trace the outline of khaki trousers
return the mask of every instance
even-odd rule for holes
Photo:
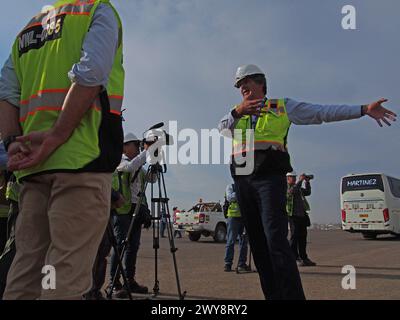
[[[40,299],[81,299],[83,294],[89,291],[92,285],[92,269],[100,242],[104,233],[109,219],[111,192],[112,174],[106,173],[51,173],[30,178],[23,183],[20,196],[20,213],[16,225],[16,254],[7,279],[7,284],[4,296],[5,300],[23,299],[27,300]],[[53,266],[55,273],[55,288],[49,288],[50,281],[46,277],[51,274],[42,267]]]

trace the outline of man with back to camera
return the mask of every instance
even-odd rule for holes
[[[290,246],[296,259],[298,266],[314,266],[317,264],[310,260],[307,254],[307,229],[311,224],[309,214],[310,207],[308,201],[304,198],[311,195],[311,190],[310,177],[304,174],[300,175],[299,179],[296,184],[297,173],[293,171],[293,172],[287,174],[287,182],[288,186],[287,197],[287,205],[286,207],[288,215],[290,228]],[[305,187],[302,186],[304,182]]]
[[[287,147],[287,137],[289,128],[292,123],[301,125],[318,124],[325,122],[338,121],[354,119],[367,115],[376,120],[381,127],[383,123],[390,125],[390,121],[395,121],[396,114],[382,106],[386,99],[381,99],[366,105],[347,106],[343,105],[322,105],[299,102],[289,98],[281,99],[270,99],[266,97],[267,91],[267,82],[264,72],[258,67],[254,65],[244,65],[237,69],[234,86],[239,89],[243,99],[241,103],[237,105],[225,116],[221,120],[218,126],[221,133],[233,137],[233,150],[231,171],[236,187],[238,202],[244,221],[255,263],[260,279],[261,286],[266,299],[305,299],[300,276],[295,259],[289,245],[287,237],[288,231],[288,221],[286,211],[286,194],[287,190],[286,173],[293,171]],[[246,130],[253,132],[254,146],[246,142]],[[254,168],[245,167],[254,160]],[[251,169],[249,173],[245,171]]]
[[[121,159],[123,138],[121,110],[124,88],[124,71],[122,63],[122,25],[118,14],[109,0],[96,0],[84,2],[73,0],[61,0],[56,2],[51,10],[40,13],[31,19],[15,40],[10,57],[2,69],[0,81],[0,130],[9,157],[8,166],[22,183],[20,198],[21,211],[16,223],[16,254],[8,276],[4,299],[79,299],[91,288],[92,268],[98,247],[105,230],[109,215],[112,174]],[[49,289],[42,287],[42,268],[46,265],[56,270],[56,286]],[[32,36],[36,41],[22,41]]]

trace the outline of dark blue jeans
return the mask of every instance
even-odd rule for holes
[[[244,228],[244,224],[241,217],[229,217],[227,221],[227,239],[225,257],[224,261],[226,265],[232,266],[234,255],[234,246],[236,241],[239,234],[239,255],[238,266],[241,267],[246,265],[248,246],[247,236],[243,234]]]
[[[139,249],[142,225],[135,224],[131,234],[130,240],[125,251],[124,260],[125,272],[128,280],[132,280],[135,278],[136,266],[137,254]],[[122,244],[126,237],[132,218],[132,214],[118,215],[118,214],[113,217],[114,225],[114,232],[120,253],[122,249]],[[117,261],[114,251],[111,258],[111,265],[110,276],[112,280],[116,272],[117,266]],[[132,211],[133,213],[134,208],[133,206]]]
[[[266,299],[305,299],[300,276],[295,259],[287,238],[288,232],[288,221],[286,213],[286,200],[287,184],[285,175],[257,174],[246,176],[238,176],[234,177],[239,206],[248,236],[256,267],[259,274],[262,289]]]

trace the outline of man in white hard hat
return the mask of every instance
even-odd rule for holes
[[[140,140],[132,133],[127,133],[124,138],[123,156],[120,164],[114,177],[113,190],[119,190],[125,200],[123,205],[115,210],[115,215],[113,216],[114,226],[114,230],[119,250],[121,250],[124,240],[126,240],[135,209],[138,204],[139,195],[142,185],[145,181],[145,172],[143,168],[146,162],[148,145],[144,143],[144,150],[140,151]],[[135,279],[137,254],[139,250],[142,224],[149,228],[150,217],[145,196],[144,197],[130,235],[124,257],[125,273],[128,281],[129,291],[133,293],[148,293],[148,288],[137,283]],[[116,274],[117,264],[116,256],[114,252],[111,258],[110,279],[110,284]],[[122,298],[127,296],[127,288],[122,288],[118,278],[116,289],[118,297]]]
[[[231,109],[227,115],[223,117],[218,126],[221,133],[226,134],[230,131],[233,142],[233,152],[231,170],[235,183],[240,210],[243,217],[255,263],[260,277],[261,286],[266,299],[305,299],[300,277],[295,260],[287,239],[288,227],[288,221],[286,213],[286,196],[287,188],[286,173],[292,171],[287,145],[288,130],[292,123],[301,125],[318,124],[326,122],[357,119],[367,115],[376,120],[381,127],[383,122],[388,125],[396,119],[396,114],[381,105],[388,100],[383,99],[364,105],[349,106],[343,105],[323,105],[300,102],[288,98],[278,99],[267,98],[267,84],[265,73],[258,67],[254,65],[245,65],[238,68],[235,79],[234,86],[239,89],[242,96],[242,101]],[[251,173],[244,175],[239,169],[241,164],[236,159],[244,157],[248,160],[254,160],[254,166]],[[246,140],[246,131],[253,128],[254,145],[249,146]],[[235,129],[241,134],[233,135]]]
[[[309,216],[310,206],[305,197],[310,196],[311,194],[311,186],[310,182],[311,176],[301,174],[298,181],[296,181],[297,177],[296,172],[287,173],[287,183],[288,185],[286,210],[288,215],[290,228],[290,246],[295,257],[298,266],[315,266],[316,264],[307,256],[307,229],[311,224]]]

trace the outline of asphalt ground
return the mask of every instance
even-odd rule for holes
[[[333,299],[400,299],[400,239],[392,236],[382,236],[374,240],[364,240],[360,234],[351,234],[340,230],[324,231],[310,230],[308,238],[308,251],[310,258],[318,264],[316,267],[300,267],[302,281],[307,299],[320,300]],[[192,242],[185,236],[181,239],[175,239],[175,244],[177,248],[176,257],[182,291],[186,291],[186,299],[240,299],[264,299],[260,288],[258,276],[256,272],[240,274],[223,271],[225,244],[221,243],[215,243],[212,238],[203,237],[197,242]],[[161,238],[158,253],[158,266],[159,292],[157,299],[178,299],[177,283],[174,270],[173,259],[168,238]],[[143,230],[141,247],[139,252],[137,266],[137,281],[141,284],[148,286],[152,293],[155,281],[154,267],[155,263],[152,234],[151,230]],[[342,288],[342,280],[348,273],[342,273],[342,268],[347,265],[354,266],[356,273],[355,281],[356,289],[350,289],[346,290]],[[238,247],[236,244],[234,265],[237,260]]]

